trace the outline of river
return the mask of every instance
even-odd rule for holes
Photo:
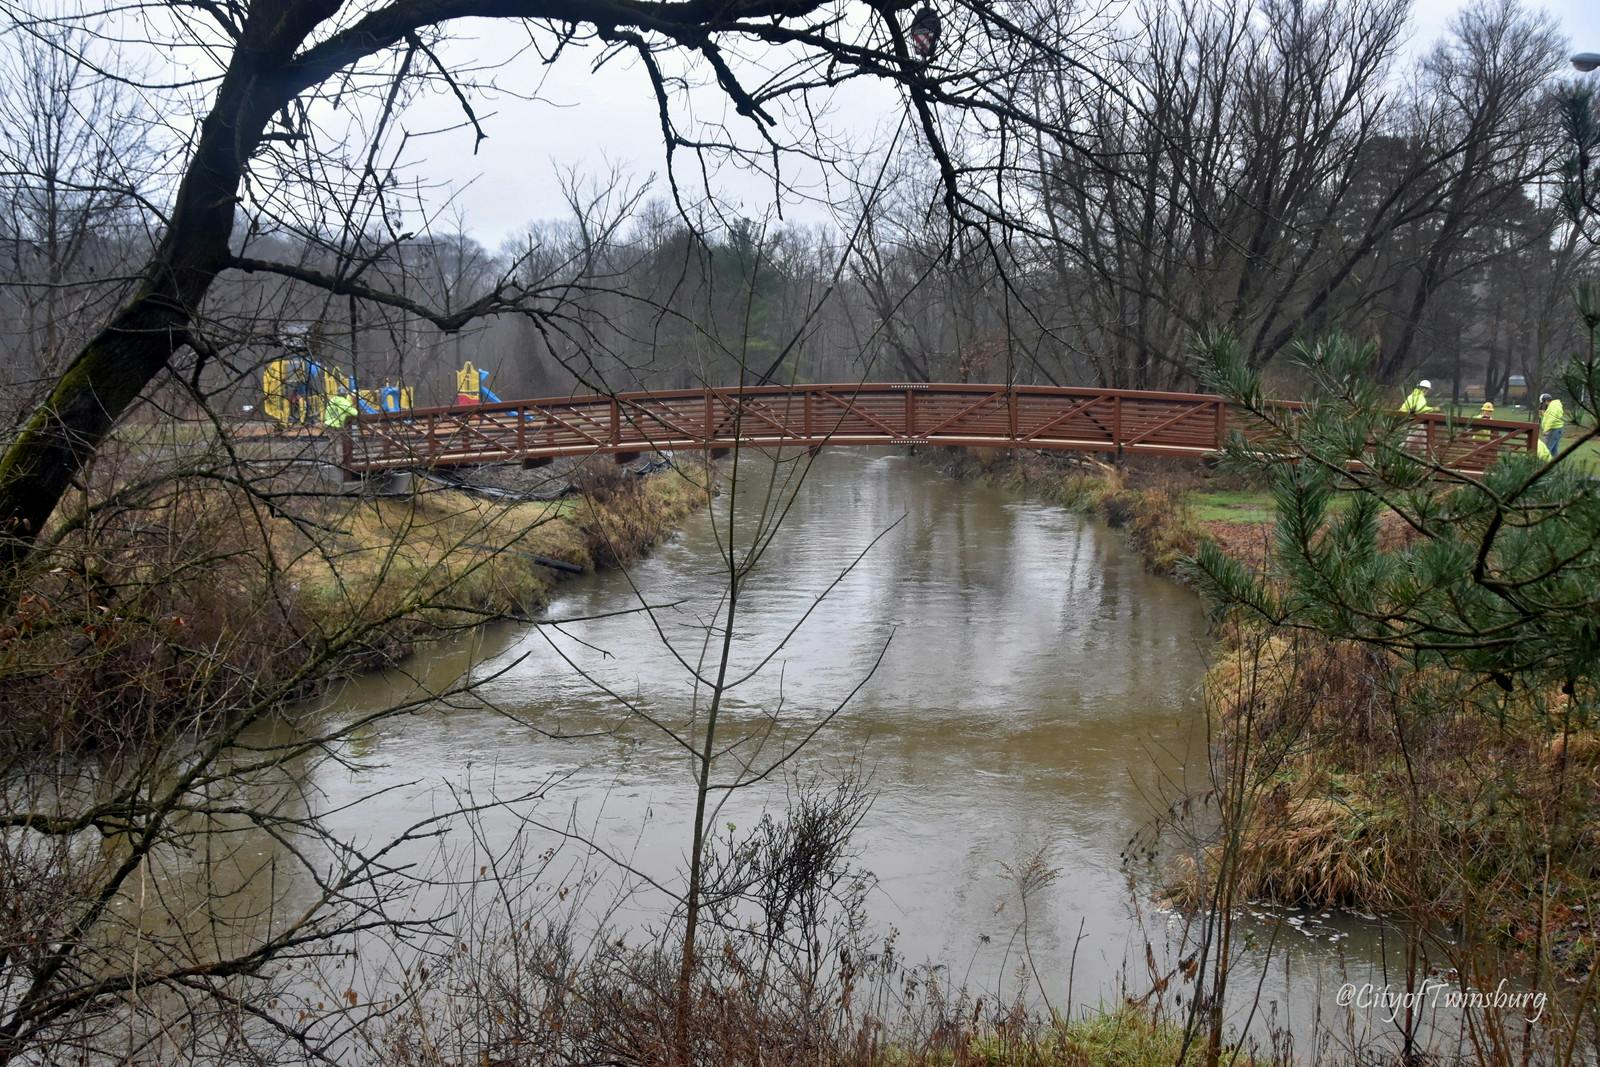
[[[876,798],[855,837],[860,859],[878,878],[866,908],[879,937],[894,933],[901,958],[943,965],[952,983],[986,996],[1045,995],[1057,1006],[1115,1002],[1122,984],[1144,989],[1147,938],[1161,957],[1176,920],[1123,862],[1124,847],[1181,789],[1203,779],[1205,740],[1198,692],[1209,649],[1201,602],[1178,583],[1148,574],[1117,531],[1024,495],[946,478],[915,457],[884,451],[825,451],[812,466],[739,602],[731,677],[766,666],[732,691],[723,719],[724,738],[763,734],[778,713],[763,759],[826,722],[802,752],[763,787],[740,792],[717,816],[717,825],[749,826],[764,806],[781,806],[795,776],[865,773]],[[491,844],[531,833],[534,849],[563,842],[552,828],[573,827],[634,868],[628,877],[589,856],[581,862],[610,901],[621,884],[633,888],[607,921],[626,930],[659,921],[667,899],[645,880],[680,885],[693,807],[689,764],[679,747],[622,705],[682,723],[696,699],[685,661],[696,663],[727,580],[713,517],[702,512],[642,562],[564,583],[540,626],[489,626],[390,673],[354,680],[323,701],[319,715],[347,716],[473,675],[477,693],[438,702],[362,736],[349,754],[359,764],[317,763],[307,783],[329,811],[382,789],[384,794],[330,819],[351,834],[378,841],[441,808],[444,785],[507,797],[537,790],[543,797],[486,818]],[[1259,945],[1275,942],[1269,967],[1259,947],[1248,955],[1238,980],[1293,1027],[1333,1007],[1333,987],[1347,976],[1370,977],[1381,953],[1374,927],[1344,917],[1297,915],[1295,925],[1250,927]],[[1058,874],[1029,901],[1028,939],[1037,978],[1022,975],[1021,907],[1014,875],[1036,854]],[[767,467],[747,461],[741,471],[739,541],[751,538]]]

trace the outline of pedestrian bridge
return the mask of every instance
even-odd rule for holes
[[[360,415],[349,422],[342,464],[351,473],[522,461],[532,464],[559,457],[626,456],[648,451],[715,451],[739,446],[813,448],[818,446],[924,444],[982,448],[1069,450],[1120,455],[1202,457],[1219,451],[1234,429],[1270,448],[1269,428],[1214,395],[1131,390],[952,383],[872,383],[668,390],[560,397]],[[1408,446],[1453,470],[1482,471],[1506,450],[1531,451],[1536,447],[1537,425],[1497,420],[1463,420],[1434,414],[1417,416]]]

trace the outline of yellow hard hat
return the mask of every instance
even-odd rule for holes
[[[1494,405],[1490,402],[1487,401],[1482,404],[1481,411],[1488,413],[1494,411]]]

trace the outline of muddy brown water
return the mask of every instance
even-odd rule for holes
[[[1146,940],[1163,960],[1178,917],[1160,908],[1143,869],[1124,865],[1124,847],[1185,786],[1203,783],[1205,740],[1198,692],[1210,649],[1201,602],[1189,589],[1148,573],[1117,531],[1025,495],[948,479],[917,458],[886,451],[826,451],[814,464],[740,603],[731,676],[742,677],[782,644],[766,668],[731,692],[724,737],[760,733],[774,708],[781,713],[766,753],[804,734],[859,686],[842,710],[768,786],[741,792],[717,814],[717,827],[751,825],[764,807],[781,808],[793,776],[865,772],[876,798],[855,839],[860,859],[878,878],[866,906],[876,936],[894,936],[901,958],[943,966],[950,982],[983,997],[1048,996],[1056,1007],[1115,1003],[1124,988],[1146,989]],[[480,796],[543,795],[486,818],[484,834],[498,848],[521,832],[531,847],[579,848],[554,829],[573,826],[635,869],[630,877],[591,855],[576,861],[613,902],[619,885],[632,889],[605,920],[624,931],[659,924],[668,900],[639,877],[680,885],[693,806],[688,762],[678,747],[620,707],[619,696],[670,722],[688,718],[697,696],[678,654],[694,663],[726,582],[714,519],[703,512],[628,573],[604,572],[562,585],[541,626],[491,626],[415,659],[402,670],[355,680],[320,702],[313,714],[335,719],[478,677],[476,696],[434,702],[356,738],[342,762],[308,763],[302,785],[329,812],[381,789],[380,795],[329,819],[353,838],[376,842],[449,805],[448,787]],[[1235,1020],[1261,1035],[1269,1018],[1300,1032],[1333,1010],[1340,982],[1382,980],[1382,929],[1353,917],[1301,914],[1278,926],[1254,908],[1237,985],[1243,989]],[[1029,901],[1026,943],[1014,873],[1036,853],[1059,874]],[[747,460],[740,500],[753,500],[764,467]],[[658,606],[659,629],[635,609],[642,599]],[[881,534],[881,538],[841,580],[839,574]],[[748,539],[754,506],[736,529]]]

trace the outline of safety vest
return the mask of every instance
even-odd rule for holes
[[[1545,408],[1541,420],[1541,433],[1547,433],[1564,427],[1564,407],[1559,399],[1552,398]]]
[[[1419,387],[1413,389],[1400,406],[1401,413],[1414,415],[1426,413],[1430,410],[1425,392]]]
[[[356,405],[350,397],[342,394],[332,394],[327,397],[324,407],[323,422],[329,429],[340,429],[356,412]]]

